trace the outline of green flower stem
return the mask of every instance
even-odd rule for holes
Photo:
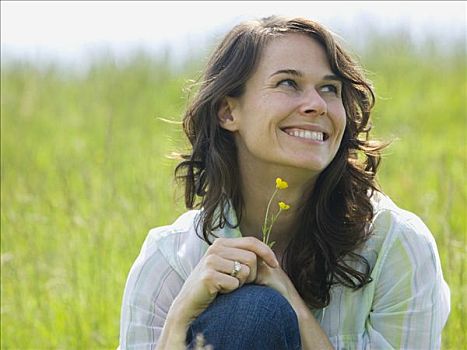
[[[272,229],[272,227],[280,214],[283,210],[280,208],[276,215],[271,215],[270,221],[269,218],[269,213],[271,205],[272,202],[276,195],[278,191],[278,190],[277,186],[269,201],[266,212],[264,223],[262,227],[263,241],[266,244],[271,248],[276,243],[274,242],[269,243],[269,240]]]
[[[269,201],[267,208],[264,222],[262,230],[263,232],[263,242],[267,244],[268,244],[269,235],[272,227],[272,223],[268,228],[268,222],[269,212],[272,201],[277,193],[278,191],[278,189],[276,188]]]
[[[272,227],[280,214],[282,211],[282,209],[280,207],[279,210],[275,216],[273,214],[272,219],[270,225],[268,229],[265,243],[268,244],[272,249],[272,245],[276,242],[272,242],[269,244],[269,240],[271,231],[272,231]]]

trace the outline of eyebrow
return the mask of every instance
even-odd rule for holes
[[[325,75],[323,78],[323,80],[333,81],[337,81],[341,82],[343,80],[337,76],[333,74],[329,74],[331,75]]]
[[[276,75],[281,74],[287,74],[299,77],[303,77],[301,76],[305,75],[301,72],[294,69],[283,69],[279,70],[270,75],[270,78]]]
[[[270,75],[270,78],[276,75],[281,74],[288,74],[293,76],[302,77],[305,75],[300,71],[293,69],[282,69],[280,70],[279,70]],[[322,79],[322,80],[331,81],[337,81],[341,82],[342,80],[337,76],[333,74],[328,74],[330,75],[325,75]]]

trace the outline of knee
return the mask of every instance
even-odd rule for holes
[[[269,334],[274,338],[290,338],[289,334],[296,334],[295,337],[299,337],[298,324],[297,317],[293,309],[286,299],[279,293],[273,289],[268,287],[257,285],[246,285],[232,293],[219,295],[214,301],[192,324],[191,329],[203,332],[222,334],[230,333],[235,334],[241,334],[245,341],[263,338],[265,334]]]
[[[244,316],[247,314],[254,314],[264,320],[277,318],[282,319],[291,319],[296,318],[295,312],[287,300],[277,291],[269,287],[251,284],[252,285],[246,285],[232,293],[219,296],[216,301],[218,303],[229,309],[232,315],[232,310],[236,310],[239,318],[244,320]]]

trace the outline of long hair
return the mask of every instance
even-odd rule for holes
[[[329,304],[331,286],[337,282],[356,290],[371,281],[368,261],[354,251],[371,235],[368,228],[373,216],[373,210],[370,200],[373,191],[377,190],[375,178],[383,145],[369,139],[371,110],[375,99],[371,84],[367,81],[360,67],[335,39],[332,33],[318,23],[302,18],[288,19],[276,16],[254,21],[248,21],[234,27],[225,37],[214,52],[208,62],[198,91],[184,115],[183,127],[192,147],[191,153],[182,155],[182,160],[175,169],[176,178],[185,182],[185,203],[188,209],[202,207],[199,235],[210,244],[213,231],[226,225],[233,227],[240,225],[243,202],[239,179],[239,170],[236,146],[232,133],[220,127],[218,113],[221,102],[226,96],[239,97],[244,93],[246,83],[254,72],[266,44],[274,38],[289,33],[304,33],[324,47],[332,72],[342,80],[342,99],[346,114],[346,125],[341,144],[334,159],[318,177],[312,189],[303,197],[291,240],[284,254],[283,267],[299,292],[309,306],[319,308]],[[231,204],[239,216],[236,223],[229,222],[224,208]]]

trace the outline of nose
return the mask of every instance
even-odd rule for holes
[[[327,113],[327,103],[322,97],[315,89],[311,89],[308,93],[304,94],[302,102],[300,108],[300,113],[307,116],[318,116],[323,115]]]

